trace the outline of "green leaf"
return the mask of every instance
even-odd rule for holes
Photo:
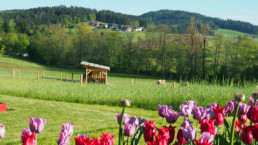
[[[137,145],[138,144],[141,137],[143,133],[143,124],[140,126],[139,126],[138,130],[136,132],[133,137],[131,141],[131,145]]]
[[[230,130],[231,126],[230,128],[229,124],[225,118],[224,123],[224,124],[228,133],[229,136],[231,136],[231,128]]]
[[[220,143],[221,144],[226,145],[230,145],[230,141],[226,138],[221,135],[217,135],[219,139]]]

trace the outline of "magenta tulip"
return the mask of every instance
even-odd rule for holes
[[[31,131],[35,133],[41,133],[43,130],[46,123],[46,120],[44,119],[31,117],[30,119],[29,117],[30,129]]]
[[[73,123],[71,122],[67,123],[64,123],[62,126],[62,130],[60,131],[64,132],[67,132],[69,136],[72,136],[73,132]]]
[[[187,117],[191,117],[190,116],[192,112],[192,107],[187,105],[181,104],[180,107],[180,112],[181,116]]]
[[[68,132],[60,132],[59,138],[57,142],[58,144],[59,145],[69,145],[69,142],[71,137]]]
[[[185,140],[189,142],[190,141],[191,141],[195,140],[197,131],[197,128],[193,129],[192,127],[187,127],[189,128],[182,128],[183,134],[183,138],[184,136]]]
[[[248,110],[247,104],[240,102],[239,106],[239,110],[238,113],[241,114],[246,114]]]
[[[134,116],[132,118],[131,116],[128,122],[128,123],[132,125],[136,128],[138,128],[139,124],[139,123],[138,119]]]
[[[192,108],[195,107],[196,107],[197,103],[195,101],[189,100],[187,103],[188,106]]]
[[[181,128],[187,128],[192,127],[193,123],[192,121],[184,119],[184,121],[181,125]]]
[[[87,139],[88,138],[88,134],[78,134],[79,135],[76,137],[81,138]]]

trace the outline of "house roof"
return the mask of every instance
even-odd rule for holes
[[[87,68],[92,68],[106,70],[110,71],[110,67],[108,66],[101,65],[88,62],[83,61],[79,64],[86,67]]]

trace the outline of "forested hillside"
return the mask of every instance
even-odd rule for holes
[[[34,27],[39,26],[43,24],[47,25],[54,24],[60,24],[67,27],[72,28],[80,22],[95,21],[99,21],[107,23],[113,23],[127,25],[131,25],[135,27],[142,26],[146,26],[147,20],[136,16],[128,15],[105,10],[98,11],[94,9],[85,8],[81,7],[72,7],[58,6],[56,7],[46,7],[34,8],[26,10],[16,10],[4,11],[0,12],[0,17],[2,17],[2,20],[0,20],[0,23],[4,23],[4,29],[7,33],[9,26],[7,21],[13,20],[16,25],[17,30],[22,33],[26,32]]]
[[[214,29],[221,28],[234,30],[246,33],[254,34],[258,34],[258,26],[251,24],[247,22],[238,21],[230,20],[225,20],[217,18],[208,17],[197,13],[193,13],[182,11],[165,10],[161,10],[159,11],[155,11],[146,13],[140,16],[140,17],[145,18],[151,21],[152,21],[156,24],[165,24],[170,26],[182,33],[186,32],[189,21],[190,18],[194,16],[197,21],[197,25],[204,24],[209,24],[210,27]]]

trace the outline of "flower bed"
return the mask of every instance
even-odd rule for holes
[[[198,106],[196,102],[191,100],[186,102],[186,104],[181,104],[179,108],[180,112],[176,112],[171,106],[163,105],[158,105],[158,113],[160,117],[170,125],[168,126],[163,126],[160,128],[156,128],[155,124],[155,120],[151,120],[147,121],[140,117],[132,116],[130,117],[128,113],[125,113],[126,107],[130,107],[131,101],[127,99],[123,99],[121,102],[123,109],[121,114],[116,114],[117,120],[119,126],[118,143],[114,143],[113,138],[115,137],[109,133],[102,133],[100,138],[89,138],[87,134],[79,134],[74,139],[75,145],[111,145],[115,144],[122,145],[128,144],[137,145],[142,136],[147,145],[167,145],[171,144],[178,145],[187,144],[194,145],[192,144],[201,145],[213,145],[255,144],[258,139],[258,92],[254,92],[249,99],[248,105],[244,103],[245,97],[243,94],[239,94],[235,95],[234,99],[226,103],[226,107],[221,107],[214,103],[211,104],[206,107]],[[45,119],[29,117],[30,129],[23,129],[21,136],[21,138],[23,145],[37,145],[37,134],[40,134],[43,130],[46,123]],[[63,123],[57,142],[58,145],[68,145],[73,135],[73,122]],[[177,121],[179,117],[183,117],[185,119],[180,126],[172,126]],[[5,127],[0,123],[0,138],[4,137],[5,133]],[[233,116],[231,125],[226,121],[232,118],[228,118],[229,114]],[[190,118],[197,120],[196,126]],[[200,132],[200,136],[197,140],[197,132]],[[250,124],[246,122],[250,121]],[[179,130],[176,132],[176,128]]]

